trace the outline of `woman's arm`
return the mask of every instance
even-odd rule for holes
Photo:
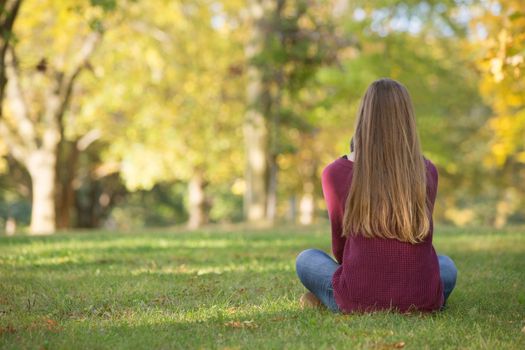
[[[335,186],[333,176],[331,172],[331,164],[324,169],[322,176],[322,184],[323,192],[326,203],[331,226],[332,240],[332,251],[334,256],[339,264],[342,264],[344,248],[347,238],[342,236],[343,228],[343,212],[344,204],[342,205]]]

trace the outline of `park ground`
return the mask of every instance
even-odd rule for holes
[[[68,232],[45,237],[0,237],[0,349],[214,349],[282,349],[326,349],[525,349],[525,227],[505,230],[436,228],[434,242],[437,251],[453,257],[459,269],[458,281],[446,311],[429,315],[381,313],[358,315],[336,315],[327,311],[301,310],[297,302],[304,290],[295,276],[294,262],[297,253],[306,248],[315,247],[329,251],[330,241],[327,224],[309,228],[285,227],[264,230],[236,229],[208,229],[186,233],[180,229],[143,231],[131,233],[89,232]]]

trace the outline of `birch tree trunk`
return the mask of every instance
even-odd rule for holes
[[[246,155],[246,166],[245,173],[246,189],[244,199],[244,204],[245,216],[248,221],[260,221],[264,219],[267,199],[267,185],[266,181],[268,168],[267,163],[267,131],[266,122],[261,114],[256,111],[248,111],[244,127],[244,131]]]
[[[300,199],[299,208],[299,221],[301,225],[309,225],[313,223],[315,206],[314,197],[314,185],[310,182],[306,182],[303,187],[303,192]]]
[[[266,216],[268,179],[268,126],[265,114],[270,110],[270,97],[263,80],[264,77],[260,67],[256,66],[253,61],[263,50],[265,38],[265,15],[272,6],[272,1],[264,0],[250,0],[249,5],[250,15],[253,22],[250,37],[245,49],[249,65],[247,71],[248,78],[247,93],[247,101],[248,109],[246,113],[244,125],[244,132],[246,159],[245,176],[246,188],[244,198],[244,210],[245,218],[251,222],[263,221]]]
[[[208,218],[206,204],[205,186],[205,182],[201,173],[197,171],[194,175],[190,180],[188,184],[189,206],[189,216],[188,227],[194,229],[200,227],[208,222]]]
[[[304,153],[304,158],[299,166],[302,182],[302,191],[299,202],[299,223],[302,225],[309,225],[313,223],[315,218],[315,211],[316,207],[315,202],[316,198],[315,185],[319,180],[316,175],[319,162],[318,157],[319,152],[317,150],[315,146],[315,134],[311,134],[309,135],[304,135],[303,143]],[[307,148],[307,145],[311,145],[314,144],[314,148]]]
[[[54,153],[53,150],[38,150],[33,153],[26,162],[28,171],[31,177],[32,183],[32,206],[30,230],[32,234],[49,234],[55,231],[55,197],[56,181],[55,183],[56,148]]]

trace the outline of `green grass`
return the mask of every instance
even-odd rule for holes
[[[446,311],[430,315],[378,313],[361,315],[334,315],[327,311],[300,310],[296,301],[304,291],[295,275],[294,258],[303,249],[313,247],[329,250],[330,243],[326,225],[321,228],[286,228],[241,232],[167,232],[157,231],[133,233],[73,233],[44,237],[0,237],[0,348],[5,349],[104,349],[273,348],[395,349],[403,346],[407,349],[444,349],[448,348],[525,349],[525,334],[521,331],[525,324],[525,230],[518,229],[496,232],[485,230],[436,229],[434,241],[437,251],[453,257],[459,269],[458,281]]]

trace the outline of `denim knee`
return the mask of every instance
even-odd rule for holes
[[[440,272],[444,285],[445,291],[451,291],[455,286],[457,278],[457,269],[453,261],[450,257],[446,256],[439,256],[439,263],[441,271]]]
[[[315,249],[307,249],[298,254],[298,255],[296,259],[296,272],[301,281],[302,280],[304,279],[302,277],[303,273],[303,268],[308,260],[308,256],[315,252]]]

